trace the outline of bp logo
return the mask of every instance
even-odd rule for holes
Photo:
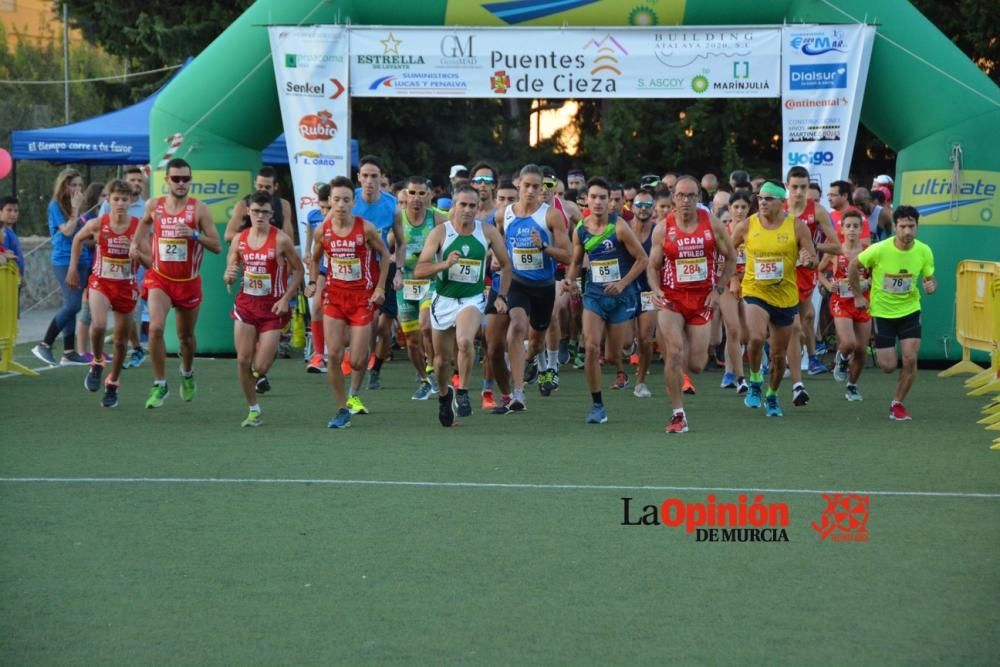
[[[461,248],[462,255],[467,257],[471,249],[469,245],[462,245]]]
[[[647,6],[637,6],[628,14],[628,24],[634,26],[653,26],[659,23],[658,17],[654,10]]]
[[[702,75],[698,75],[693,78],[691,84],[693,91],[699,94],[705,93],[709,86],[709,82],[707,78]]]
[[[991,221],[993,216],[992,209],[988,208],[984,208],[980,213],[980,217],[982,221],[987,223]]]

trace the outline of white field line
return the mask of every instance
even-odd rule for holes
[[[713,492],[789,494],[810,495],[835,494],[849,494],[883,496],[946,498],[970,498],[1000,500],[1000,493],[974,493],[955,491],[857,490],[787,489],[777,488],[650,485],[607,485],[571,484],[457,482],[389,480],[326,479],[262,478],[108,477],[0,477],[0,484],[89,484],[94,485],[135,484],[222,485],[306,485],[447,488],[538,490],[569,491],[625,491]]]

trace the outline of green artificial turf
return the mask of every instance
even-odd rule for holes
[[[326,376],[305,374],[301,361],[280,360],[270,375],[274,390],[263,397],[264,427],[239,429],[246,408],[235,381],[235,361],[201,359],[195,364],[200,393],[192,404],[181,401],[175,359],[167,362],[172,393],[161,410],[143,410],[151,375],[149,363],[124,373],[119,408],[105,411],[82,386],[84,368],[57,369],[35,378],[0,379],[0,536],[0,663],[108,665],[543,664],[991,664],[996,656],[995,628],[1000,624],[1000,452],[988,449],[995,434],[975,424],[985,400],[966,397],[960,381],[922,371],[907,403],[915,421],[899,424],[886,419],[894,380],[868,369],[859,384],[866,401],[850,405],[831,376],[806,379],[814,400],[805,409],[791,406],[789,383],[783,390],[784,419],[768,419],[719,387],[720,373],[702,374],[688,408],[691,433],[668,437],[660,365],[653,368],[651,401],[604,388],[610,423],[585,425],[589,399],[581,371],[563,370],[561,391],[546,399],[529,386],[527,413],[500,417],[477,412],[454,429],[439,427],[436,401],[412,402],[413,372],[405,360],[386,364],[381,391],[361,393],[372,414],[356,417],[346,432],[325,428],[334,411]],[[788,543],[705,543],[680,528],[623,525],[622,497],[631,497],[633,510],[667,500],[735,502],[741,490],[763,489],[764,502],[789,505]],[[822,518],[827,490],[870,492],[869,542],[823,542],[810,525]],[[58,478],[92,478],[104,481],[44,481]]]

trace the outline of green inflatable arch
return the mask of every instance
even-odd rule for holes
[[[184,140],[177,154],[209,177],[201,179],[201,196],[212,201],[216,222],[222,225],[237,196],[247,193],[262,150],[282,130],[266,26],[334,23],[370,25],[607,25],[771,25],[787,23],[879,23],[860,121],[898,153],[895,201],[920,206],[924,215],[919,236],[935,250],[941,292],[924,300],[924,338],[921,356],[926,359],[955,359],[961,354],[954,339],[955,268],[959,259],[1000,259],[1000,219],[994,218],[1000,184],[1000,89],[906,0],[886,0],[875,5],[863,0],[790,0],[755,3],[732,0],[697,2],[681,0],[426,0],[387,4],[361,0],[258,0],[159,94],[151,114],[152,156],[164,153],[162,138],[183,132]],[[228,306],[232,300],[222,287],[223,257],[209,256],[204,265],[205,301],[197,332],[201,352],[233,352]],[[961,153],[960,192],[951,193],[953,156]]]

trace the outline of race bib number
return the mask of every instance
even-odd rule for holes
[[[682,283],[699,282],[707,280],[708,276],[708,266],[707,259],[703,257],[701,258],[685,258],[675,260],[676,273],[678,282]]]
[[[513,254],[514,268],[523,271],[542,270],[544,267],[544,259],[543,252],[535,247],[530,248],[513,248]]]
[[[469,284],[473,284],[479,282],[481,273],[481,261],[473,259],[460,259],[448,269],[448,277],[451,281]]]
[[[883,291],[887,293],[898,294],[905,294],[911,292],[913,285],[913,274],[892,274],[886,273],[883,278]]]
[[[593,283],[604,284],[618,281],[621,279],[619,263],[617,259],[612,259],[608,260],[591,260],[591,274]]]
[[[101,259],[101,267],[100,278],[114,280],[132,280],[132,265],[131,260],[127,259],[105,258]]]
[[[429,290],[431,280],[427,279],[420,280],[414,279],[403,279],[403,292],[404,300],[411,301],[418,301],[422,300]]]
[[[742,245],[737,251],[736,260],[737,265],[746,265],[746,258],[745,249]]]
[[[188,243],[187,239],[179,238],[161,238],[158,240],[159,256],[159,260],[166,262],[186,262],[188,259]]]
[[[348,258],[331,258],[330,272],[332,279],[347,282],[360,281],[362,277],[361,262],[360,258],[354,257]]]
[[[271,294],[271,276],[267,273],[257,273],[246,271],[243,277],[243,292],[248,295],[257,297],[268,296]]]
[[[755,278],[760,281],[781,281],[784,277],[784,261],[780,258],[765,258],[756,258],[755,265]]]
[[[640,292],[641,312],[651,312],[656,310],[653,298],[655,294],[651,291]]]
[[[849,281],[845,280],[840,280],[837,285],[837,289],[839,297],[853,297],[854,295],[850,285]]]

